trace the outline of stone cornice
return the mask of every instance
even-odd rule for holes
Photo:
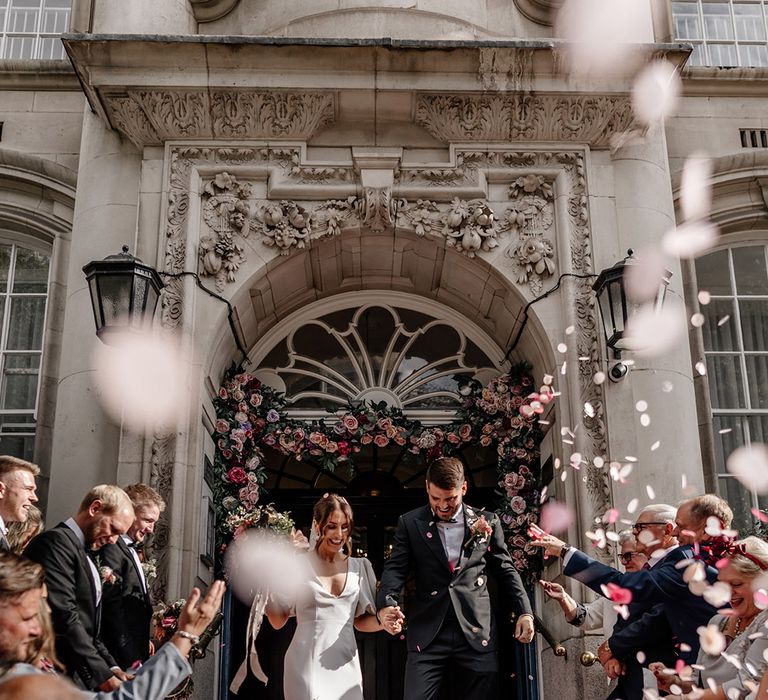
[[[508,93],[501,95],[457,95],[422,93],[417,96],[416,122],[436,138],[444,142],[515,142],[520,141],[586,143],[598,148],[610,146],[613,138],[634,128],[631,100],[626,96],[598,95],[552,95]]]
[[[768,68],[723,68],[694,66],[696,67],[686,67],[682,74],[683,82],[683,96],[732,97],[748,96],[763,97],[768,93]]]
[[[335,95],[324,91],[244,90],[233,89],[205,90],[160,89],[136,89],[117,93],[106,92],[102,94],[102,103],[112,126],[122,132],[137,146],[160,145],[167,140],[183,138],[251,138],[309,140],[317,130],[333,121],[335,112]]]
[[[0,90],[35,90],[58,91],[81,91],[81,87],[74,69],[68,59],[60,60],[20,60],[2,59],[0,63]]]

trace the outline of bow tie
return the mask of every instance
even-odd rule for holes
[[[143,549],[144,547],[143,543],[132,541],[134,542],[127,543],[127,546],[132,549],[139,551]]]
[[[461,522],[461,521],[458,516],[455,517],[449,520],[437,520],[437,524],[440,525],[456,524]]]

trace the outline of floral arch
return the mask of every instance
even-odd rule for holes
[[[520,365],[484,384],[465,373],[455,377],[460,404],[449,423],[429,425],[382,401],[360,400],[347,402],[346,406],[330,405],[326,417],[309,419],[293,416],[284,394],[234,366],[227,374],[214,402],[216,413],[215,500],[219,549],[221,553],[238,530],[251,525],[263,515],[257,505],[266,476],[264,448],[273,448],[300,461],[310,462],[332,472],[341,468],[354,469],[356,456],[369,445],[398,444],[427,461],[454,454],[470,445],[495,446],[501,499],[499,512],[515,567],[527,581],[534,581],[540,569],[541,558],[527,546],[526,528],[537,520],[541,494],[539,448],[542,432],[538,418],[554,394],[547,384],[537,390],[527,365]]]

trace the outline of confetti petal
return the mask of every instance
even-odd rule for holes
[[[659,122],[674,112],[677,106],[681,90],[681,79],[675,66],[668,61],[662,60],[651,63],[639,74],[633,86],[632,95],[633,110],[640,123],[649,126],[654,123]]]
[[[768,446],[762,443],[754,443],[737,449],[726,459],[726,469],[747,488],[762,495],[768,493]]]
[[[703,326],[705,322],[705,318],[703,314],[699,313],[694,313],[691,317],[690,321],[692,326],[698,328]]]
[[[724,606],[730,602],[731,594],[731,586],[725,582],[717,581],[704,591],[703,598],[711,605],[716,608],[719,608]]]
[[[657,356],[665,353],[673,348],[684,334],[687,326],[685,314],[680,305],[673,303],[666,303],[660,311],[656,311],[652,306],[646,306],[630,317],[627,323],[625,334],[621,341],[621,349],[635,351],[638,355],[649,356]]]
[[[645,248],[638,251],[633,258],[633,263],[625,266],[625,289],[628,298],[638,304],[654,301],[659,293],[660,286],[669,266],[668,258],[661,253],[657,248]]]
[[[701,648],[708,654],[712,656],[719,656],[725,649],[727,645],[725,638],[716,625],[706,625],[698,628],[699,639]]]
[[[593,376],[593,380],[594,384],[599,385],[600,385],[605,382],[606,376],[604,372],[600,371],[597,371]]]
[[[704,291],[699,291],[697,296],[698,300],[701,305],[708,305],[711,301],[711,296],[710,292],[703,290]]]
[[[662,239],[662,249],[669,255],[681,258],[693,258],[702,254],[714,246],[718,239],[718,228],[712,223],[705,221],[691,221],[679,225],[665,234]]]
[[[712,167],[710,159],[700,154],[696,154],[689,157],[684,163],[680,185],[680,205],[683,217],[687,221],[703,220],[709,216],[711,205],[711,189]]]
[[[575,515],[571,508],[561,502],[555,501],[550,501],[541,508],[540,524],[541,528],[549,533],[560,533],[566,531],[575,520]],[[567,474],[567,472],[562,473]]]

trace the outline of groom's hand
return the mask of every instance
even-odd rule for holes
[[[525,614],[518,617],[515,628],[515,636],[516,640],[522,643],[532,643],[534,636],[534,619],[532,615],[528,614]]]
[[[381,624],[386,631],[392,635],[396,635],[402,631],[404,620],[404,616],[399,606],[389,606],[378,610],[378,617]]]

